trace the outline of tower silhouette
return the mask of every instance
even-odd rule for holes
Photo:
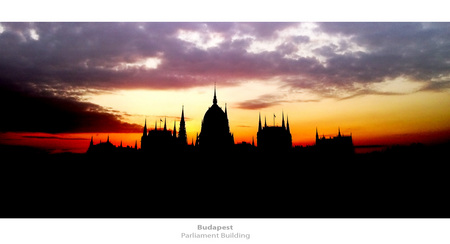
[[[185,124],[184,111],[184,104],[182,107],[182,112],[181,117],[179,130],[178,139],[181,145],[185,146],[186,144],[187,146],[187,137]]]
[[[289,120],[287,119],[285,124],[284,116],[284,112],[282,112],[282,123],[281,127],[279,126],[267,126],[266,120],[263,128],[261,121],[261,114],[259,114],[259,120],[257,136],[257,146],[260,151],[270,152],[273,151],[286,151],[292,148],[292,137],[290,131]]]

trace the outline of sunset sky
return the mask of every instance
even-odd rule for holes
[[[168,128],[172,129],[175,121],[178,131],[182,105],[185,110],[187,134],[189,143],[200,130],[204,113],[212,104],[214,83],[217,87],[218,105],[224,108],[226,102],[230,127],[236,142],[256,140],[259,113],[270,124],[281,125],[281,114],[288,116],[294,145],[314,145],[316,127],[321,135],[336,135],[339,127],[343,135],[352,133],[354,145],[383,145],[420,143],[438,143],[450,140],[450,23],[381,22],[377,23],[249,22],[209,22],[93,23],[89,22],[75,23],[22,23],[0,23],[0,101],[2,105],[0,128],[0,144],[35,146],[55,152],[85,152],[93,135],[95,144],[109,135],[113,143],[133,146],[136,139],[140,148],[140,138],[145,118],[150,129],[166,118]]]

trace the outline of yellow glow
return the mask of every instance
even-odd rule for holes
[[[266,115],[268,125],[273,125],[273,114],[276,113],[276,124],[281,126],[281,112],[288,116],[294,144],[307,145],[314,144],[316,126],[320,134],[336,135],[339,126],[343,134],[352,134],[355,144],[361,144],[380,143],[383,139],[386,143],[395,142],[395,138],[416,133],[425,133],[443,130],[450,130],[450,92],[419,92],[402,95],[366,95],[344,100],[330,99],[323,99],[319,101],[311,101],[304,98],[312,98],[314,95],[303,93],[293,93],[278,86],[276,82],[263,85],[254,80],[234,87],[217,87],[218,105],[224,109],[226,102],[231,132],[234,134],[236,144],[242,141],[251,142],[253,136],[256,143],[256,136],[259,112],[261,112],[263,122]],[[125,121],[142,125],[147,117],[147,128],[153,128],[156,121],[159,128],[159,120],[166,117],[168,129],[172,129],[175,120],[178,131],[182,105],[185,111],[188,142],[190,143],[201,130],[201,122],[206,111],[212,103],[213,93],[213,86],[190,89],[170,90],[125,90],[114,93],[94,96],[89,100],[97,104],[127,113],[130,116],[124,116]],[[271,94],[284,101],[273,106],[256,110],[251,110],[240,108],[239,103],[252,99],[263,98],[265,94]]]

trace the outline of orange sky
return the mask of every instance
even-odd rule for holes
[[[331,98],[310,102],[292,102],[288,101],[272,107],[253,110],[239,108],[234,101],[238,101],[244,97],[258,97],[263,86],[254,82],[239,87],[218,88],[217,93],[219,104],[223,109],[227,102],[230,130],[234,135],[236,144],[242,141],[251,142],[252,137],[256,137],[259,113],[267,118],[268,126],[273,126],[273,114],[276,115],[275,125],[281,125],[281,111],[288,117],[294,144],[299,145],[314,145],[316,126],[320,134],[331,135],[336,135],[339,126],[343,134],[352,134],[355,145],[386,144],[405,144],[417,142],[438,142],[449,138],[450,124],[450,105],[449,92],[418,92],[410,94],[394,95],[366,95],[343,100]],[[142,124],[146,116],[149,128],[154,128],[154,121],[166,117],[168,128],[172,128],[175,119],[178,129],[181,112],[181,104],[185,107],[186,124],[189,141],[201,130],[201,121],[206,110],[212,103],[212,87],[205,87],[201,89],[193,89],[181,91],[120,91],[115,94],[102,95],[91,98],[94,102],[104,105],[108,104],[115,109],[123,110],[132,115],[127,118],[129,122]],[[293,101],[295,95],[290,95]]]
[[[233,96],[240,90],[234,87],[218,88],[217,96],[222,108],[227,104],[230,127],[236,143],[245,142],[251,143],[252,137],[256,138],[259,112],[261,113],[263,122],[266,115],[268,125],[273,126],[273,114],[276,114],[275,125],[281,125],[281,111],[288,117],[294,145],[314,145],[316,126],[320,135],[336,135],[339,127],[343,134],[352,134],[355,145],[376,145],[409,144],[418,142],[427,144],[445,142],[450,138],[450,101],[448,92],[420,92],[402,95],[368,95],[342,100],[332,98],[314,102],[286,102],[273,107],[256,110],[242,109],[235,105],[234,98],[242,96],[258,96],[258,88],[250,89],[246,86],[239,95]],[[126,117],[126,121],[143,125],[143,121],[147,118],[148,128],[153,130],[156,120],[158,128],[162,125],[158,119],[166,119],[168,128],[172,130],[174,121],[178,130],[182,104],[185,108],[186,125],[189,144],[200,131],[202,118],[207,109],[212,103],[212,87],[206,87],[202,89],[193,89],[182,91],[120,91],[89,98],[94,102],[131,115]],[[10,132],[3,134],[0,143],[34,146],[49,150],[53,152],[86,152],[92,135],[95,144],[106,139],[109,134],[112,144],[119,145],[122,140],[123,146],[134,146],[136,139],[140,148],[141,133],[16,133]]]

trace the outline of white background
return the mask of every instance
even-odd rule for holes
[[[49,244],[98,244],[102,243],[115,244],[121,243],[134,244],[167,243],[253,243],[314,244],[318,243],[335,244],[394,244],[405,243],[410,244],[421,243],[450,243],[450,219],[444,219],[0,219],[0,244],[11,244],[15,243],[26,244],[36,243]],[[233,225],[233,232],[251,235],[250,239],[181,239],[181,233],[218,233],[214,231],[197,231],[197,224],[208,225]]]

